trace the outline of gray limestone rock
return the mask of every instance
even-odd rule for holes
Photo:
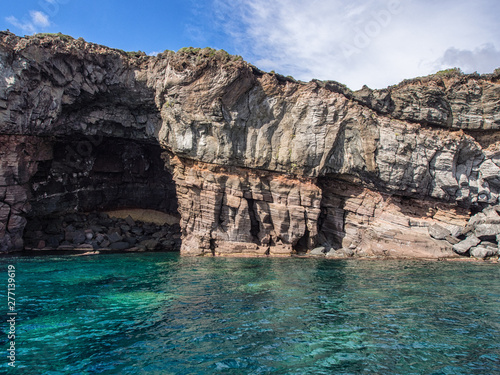
[[[494,240],[499,233],[500,235],[500,224],[478,224],[475,228],[475,235],[479,238],[483,240]]]
[[[354,256],[355,252],[353,249],[345,248],[340,248],[342,249],[335,250],[331,249],[326,255],[326,257],[333,258],[346,258]]]
[[[486,245],[481,244],[479,245],[471,248],[470,251],[471,256],[476,258],[483,259],[496,255],[497,255],[498,251],[498,249],[496,246]]]
[[[445,240],[449,235],[450,237],[452,233],[447,229],[437,224],[434,224],[428,227],[428,229],[429,235],[435,239],[440,240]]]
[[[453,245],[458,244],[460,241],[461,240],[457,238],[452,236],[446,236],[445,239],[450,243]]]
[[[470,248],[475,246],[481,242],[475,235],[471,235],[464,240],[454,245],[453,245],[452,249],[458,254],[462,255],[466,253]]]
[[[312,249],[309,254],[309,255],[314,256],[324,256],[326,251],[326,248],[324,247],[318,247],[313,249]]]

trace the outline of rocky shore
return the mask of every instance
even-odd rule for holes
[[[351,90],[337,82],[316,80],[305,82],[262,71],[236,56],[208,48],[166,51],[155,56],[125,52],[62,35],[42,35],[20,38],[9,32],[0,32],[0,252],[37,248],[69,246],[99,249],[140,245],[144,241],[156,240],[154,234],[164,231],[157,244],[173,250],[179,246],[174,229],[132,225],[83,213],[125,208],[155,209],[162,212],[180,215],[181,255],[288,256],[295,254],[315,254],[333,256],[417,258],[498,257],[500,173],[500,70],[484,75],[448,71],[409,80],[382,90]]]
[[[64,252],[85,251],[113,252],[120,251],[179,251],[181,243],[180,238],[180,225],[159,225],[136,221],[129,216],[124,219],[113,218],[105,213],[75,213],[64,216],[46,217],[42,220],[36,219],[29,221],[24,233],[26,251],[43,251],[47,252],[60,251]]]

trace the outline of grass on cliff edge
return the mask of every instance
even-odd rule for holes
[[[190,55],[197,55],[203,57],[218,57],[226,60],[237,61],[241,61],[243,60],[242,56],[238,55],[232,55],[223,49],[217,50],[210,47],[201,48],[189,47],[183,47],[176,52],[178,53]]]
[[[48,37],[58,37],[63,40],[66,41],[70,41],[75,40],[72,36],[64,34],[63,34],[60,32],[56,33],[38,33],[33,35],[33,37],[40,38],[42,39]],[[83,38],[79,38],[79,40],[83,40]]]

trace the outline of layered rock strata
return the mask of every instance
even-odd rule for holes
[[[5,177],[0,186],[0,227],[4,250],[23,247],[22,234],[36,185],[36,173],[54,150],[53,144],[74,137],[108,137],[125,143],[158,144],[175,183],[176,197],[168,196],[165,200],[177,200],[181,221],[183,255],[290,255],[321,247],[332,256],[458,257],[451,247],[465,238],[467,223],[473,213],[498,204],[500,185],[500,92],[499,73],[488,75],[441,74],[408,81],[381,91],[364,88],[356,93],[335,82],[313,81],[306,83],[264,72],[223,51],[186,49],[152,56],[130,54],[78,40],[56,36],[20,38],[8,33],[0,34],[0,129],[4,142],[0,176],[23,175],[12,179]],[[96,158],[91,157],[77,179],[85,191],[95,178],[85,179],[96,167]],[[45,146],[33,153],[21,141],[28,138]],[[75,172],[68,169],[60,177],[64,181]],[[440,228],[451,234],[431,236]],[[176,203],[165,203],[171,210]],[[12,193],[3,196],[2,189]]]

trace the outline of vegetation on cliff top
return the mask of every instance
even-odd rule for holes
[[[200,58],[205,57],[214,57],[220,60],[227,61],[243,61],[242,57],[238,55],[232,55],[223,49],[217,50],[209,47],[201,48],[187,47],[183,47],[176,52],[178,53],[187,55],[196,56]]]
[[[33,37],[43,39],[47,37],[57,37],[63,40],[68,42],[76,39],[69,35],[63,34],[60,32],[57,33],[38,33],[33,35]],[[83,38],[79,38],[79,40],[83,40]]]
[[[429,75],[406,79],[397,84],[389,86],[387,89],[391,89],[413,84],[419,84],[436,79],[444,79],[457,78],[463,76],[477,76],[478,78],[489,79],[496,81],[500,80],[500,68],[495,69],[491,74],[481,74],[476,73],[468,74],[464,73],[458,66],[453,68],[445,69]],[[208,47],[203,48],[191,47],[183,47],[176,52],[168,50],[158,54],[157,57],[162,57],[172,53],[188,56],[197,60],[205,58],[212,58],[224,62],[229,62],[244,61],[241,55],[232,55],[222,49],[218,50]],[[26,39],[56,39],[68,43],[75,42],[86,43],[116,51],[131,58],[142,59],[149,57],[144,51],[126,51],[119,49],[103,46],[85,41],[82,37],[76,39],[69,35],[59,32],[57,33],[39,33],[29,36],[23,37]],[[328,81],[321,81],[312,79],[313,81],[322,82],[322,86],[350,97],[352,96],[352,91],[346,86],[338,82]],[[291,76],[284,76],[272,71],[268,73],[274,76],[281,82],[302,82],[296,80]],[[250,64],[254,69],[254,73],[260,74],[264,74],[264,72]],[[14,35],[7,30],[1,33]]]

